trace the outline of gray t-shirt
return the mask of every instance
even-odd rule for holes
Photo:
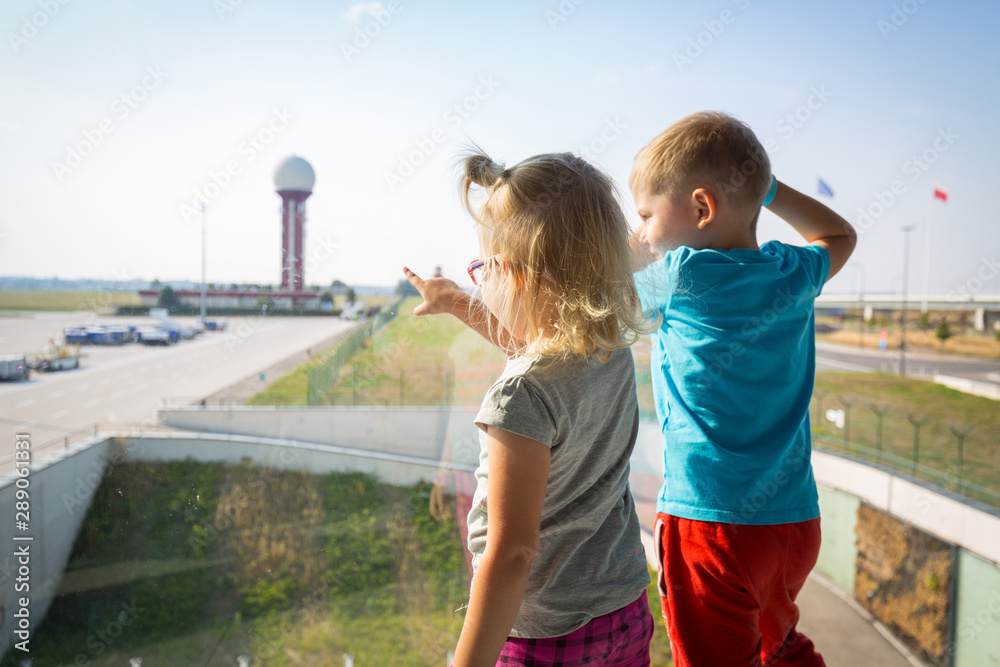
[[[650,581],[638,521],[628,483],[630,457],[635,444],[639,422],[633,357],[628,349],[618,349],[606,363],[575,358],[559,361],[532,356],[509,359],[500,378],[491,386],[474,421],[481,429],[480,463],[476,472],[477,486],[469,516],[469,547],[477,570],[487,542],[487,497],[488,453],[484,426],[493,426],[532,439],[551,448],[551,464],[541,519],[539,549],[532,563],[527,587],[510,636],[530,638],[554,637],[570,633],[596,617],[613,612],[638,599]]]

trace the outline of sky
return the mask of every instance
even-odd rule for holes
[[[290,154],[306,158],[317,172],[314,193],[307,203],[306,284],[394,285],[404,264],[425,275],[436,267],[465,285],[465,266],[478,256],[476,235],[457,193],[457,159],[473,142],[509,166],[538,152],[573,151],[595,162],[617,181],[632,223],[638,222],[626,184],[635,152],[672,122],[694,111],[719,108],[750,124],[767,148],[777,178],[831,206],[861,230],[859,245],[847,268],[827,285],[827,293],[898,292],[903,284],[904,239],[909,238],[909,290],[951,294],[1000,293],[1000,226],[991,195],[999,186],[1000,43],[994,38],[1000,7],[990,1],[874,0],[815,3],[742,0],[627,2],[595,0],[483,3],[396,0],[364,3],[260,0],[176,0],[167,4],[105,0],[6,0],[0,20],[0,275],[72,278],[199,280],[201,275],[201,201],[206,201],[208,282],[278,283],[280,279],[280,200],[273,190],[273,171]],[[802,242],[786,224],[765,210],[757,239]],[[820,177],[833,190],[833,198],[817,194]],[[931,196],[937,184],[947,189],[947,203]]]

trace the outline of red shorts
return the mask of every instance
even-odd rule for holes
[[[662,608],[676,667],[741,667],[765,665],[826,665],[811,641],[796,630],[799,614],[795,600],[818,556],[820,544],[820,519],[788,524],[766,525],[741,525],[690,520],[658,513],[654,533],[659,564],[658,584]]]

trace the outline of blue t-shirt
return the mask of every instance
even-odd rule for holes
[[[818,497],[810,461],[811,449],[809,410],[815,371],[814,304],[830,271],[827,249],[814,245],[799,247],[773,241],[763,244],[760,249],[702,250],[680,247],[634,276],[645,308],[663,314],[662,325],[653,336],[651,361],[654,396],[664,440],[664,483],[656,506],[659,512],[694,520],[760,525],[806,521],[819,516]]]

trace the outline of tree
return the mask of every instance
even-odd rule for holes
[[[271,297],[267,296],[261,296],[256,299],[256,309],[259,311],[265,311],[265,306],[267,311],[273,311],[275,308],[275,303]]]
[[[334,300],[332,294],[329,292],[324,292],[320,298],[320,303],[333,303]]]
[[[166,308],[169,312],[174,309],[179,305],[179,300],[176,293],[170,285],[162,286],[157,302],[157,306],[161,308]]]
[[[160,288],[162,284],[160,280],[158,279],[154,279],[151,283],[150,285],[152,289],[156,289]]]
[[[396,294],[402,297],[419,296],[419,292],[409,281],[404,279],[399,281],[396,290]]]
[[[942,349],[946,340],[954,335],[950,328],[949,323],[945,320],[941,320],[937,326],[935,334],[941,343]]]
[[[919,325],[921,329],[925,331],[929,329],[931,325],[929,312],[922,312],[919,321]]]
[[[356,295],[355,291],[352,287],[348,287],[346,291],[345,297],[347,302],[352,305],[356,302]]]

